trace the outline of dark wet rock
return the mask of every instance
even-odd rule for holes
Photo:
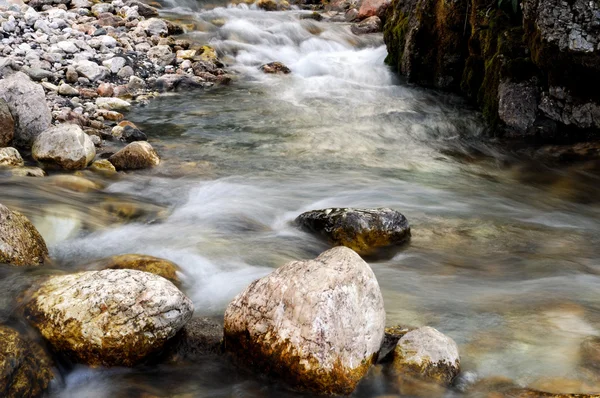
[[[176,285],[180,285],[180,281],[177,275],[179,268],[175,263],[164,259],[152,256],[139,254],[126,254],[122,255],[118,255],[105,259],[99,261],[101,269],[129,269],[147,272],[160,276],[170,281]]]
[[[0,396],[8,398],[24,398],[40,396],[47,388],[50,382],[54,378],[51,359],[39,345],[24,338],[15,330],[6,326],[0,325]]]
[[[450,385],[454,379],[460,372],[460,359],[457,345],[452,339],[433,328],[429,327],[423,327],[409,332],[400,338],[394,350],[393,357],[392,367],[395,373],[402,375],[421,379],[430,380],[443,385]]]
[[[16,211],[12,211],[0,203],[0,263],[5,263],[18,266],[37,265],[43,264],[48,255],[48,250],[42,237],[30,221],[22,214]]]
[[[0,147],[8,146],[11,142],[14,136],[14,131],[15,127],[14,124],[14,120],[10,112],[9,106],[4,99],[0,98]]]
[[[137,141],[132,143],[131,143],[113,155],[109,157],[109,161],[114,165],[117,170],[129,170],[149,168],[156,166],[160,163],[160,158],[152,146],[148,142],[142,141]]]
[[[350,394],[367,371],[376,357],[383,339],[385,323],[385,311],[379,286],[370,266],[349,248],[337,247],[323,253],[314,260],[293,261],[279,268],[269,275],[254,282],[228,305],[224,319],[224,348],[239,361],[256,371],[279,377],[295,388],[319,394]]]
[[[0,81],[0,96],[6,103],[15,122],[14,141],[16,146],[30,147],[37,136],[49,127],[52,119],[51,113],[46,103],[44,90],[41,85],[32,82],[28,76],[21,72],[16,72]]]
[[[145,272],[121,269],[110,269],[49,277],[33,294],[31,300],[25,305],[25,316],[50,344],[56,352],[60,353],[75,361],[94,366],[132,366],[145,360],[148,356],[161,350],[169,339],[173,337],[193,315],[193,303],[170,282],[161,277]]]
[[[52,166],[56,166],[68,170],[73,170],[82,169],[92,162],[96,154],[95,148],[93,143],[87,134],[78,126],[74,124],[62,124],[49,128],[37,137],[32,148],[32,157],[39,162]]]
[[[127,121],[122,121],[116,126],[112,129],[111,134],[113,137],[125,142],[129,143],[137,141],[147,141],[147,137],[145,133],[138,129],[136,125],[131,122]]]
[[[462,92],[480,107],[495,133],[505,134],[509,137],[532,138],[543,141],[575,141],[597,137],[600,126],[600,93],[588,83],[594,81],[600,72],[600,25],[597,21],[600,14],[600,6],[597,2],[549,0],[525,0],[521,2],[521,11],[504,5],[511,2],[488,3],[482,0],[470,0],[466,2],[454,2],[415,0],[393,0],[387,14],[384,35],[389,55],[387,61],[412,82],[421,85]]]
[[[394,248],[410,239],[410,229],[407,219],[400,213],[389,208],[369,209],[335,208],[327,209],[310,211],[302,214],[296,218],[295,223],[305,230],[325,238],[330,244],[347,246],[362,255],[373,255],[379,252]]]
[[[407,333],[409,332],[409,329],[401,326],[394,326],[392,327],[386,327],[385,330],[384,339],[381,346],[378,357],[378,362],[387,362],[393,360],[393,353],[399,340]]]
[[[360,22],[352,25],[351,28],[352,33],[359,35],[364,34],[375,33],[380,32],[382,28],[382,24],[381,19],[377,16],[371,16]]]
[[[208,356],[221,354],[223,351],[223,324],[211,318],[194,318],[189,321],[171,341],[165,351],[164,355],[169,362],[196,361]]]
[[[264,73],[271,74],[287,74],[291,73],[291,70],[281,62],[272,62],[261,66],[260,68]]]

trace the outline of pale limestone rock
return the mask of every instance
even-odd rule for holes
[[[22,157],[16,149],[11,147],[7,147],[5,148],[0,148],[0,167],[4,166],[7,167],[16,167],[23,166],[24,164]]]
[[[380,288],[371,268],[353,250],[343,247],[337,247],[323,253],[314,260],[294,261],[281,267],[269,275],[254,282],[230,303],[225,313],[225,348],[243,362],[250,364],[258,371],[272,373],[282,378],[295,387],[322,394],[350,394],[365,374],[378,352],[384,336],[385,312]]]
[[[93,160],[96,154],[95,148],[93,143],[89,137],[79,126],[72,124],[62,124],[49,128],[37,137],[32,148],[32,157],[39,162],[55,165],[61,168],[69,170],[83,169]]]
[[[186,324],[193,314],[193,303],[170,282],[163,278],[146,272],[131,270],[104,270],[84,272],[68,275],[52,276],[40,286],[24,309],[26,316],[56,351],[60,352],[79,362],[91,365],[118,366],[132,366],[142,361],[149,355],[157,351]]]

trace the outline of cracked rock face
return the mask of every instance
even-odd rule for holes
[[[22,214],[16,211],[12,211],[0,203],[0,263],[5,263],[19,266],[34,265],[41,265],[45,260],[48,254],[48,250],[42,237],[30,221]]]
[[[280,377],[295,388],[321,394],[350,394],[376,358],[384,335],[385,315],[383,300],[378,283],[370,267],[353,251],[345,247],[337,247],[323,253],[314,260],[294,261],[281,267],[269,275],[254,282],[234,299],[226,309],[224,323],[224,347],[241,361],[257,371]]]
[[[454,340],[431,327],[421,327],[405,334],[398,342],[394,351],[393,362],[392,366],[397,373],[429,380],[437,382],[441,384],[447,385],[451,384],[460,371],[460,359],[457,346]]]
[[[18,398],[39,396],[48,386],[54,376],[51,368],[52,364],[51,360],[42,348],[37,344],[23,339],[19,333],[11,328],[0,325],[0,396],[11,398],[13,397]]]
[[[177,333],[191,317],[193,312],[192,302],[170,282],[163,278],[146,272],[131,270],[103,270],[51,277],[41,285],[25,308],[26,316],[52,346],[56,350],[76,361],[90,365],[117,366],[132,366],[140,362],[149,355],[161,349],[167,341]]]
[[[362,255],[372,255],[405,242],[410,238],[410,229],[407,219],[400,213],[389,208],[369,209],[333,208],[327,209],[310,211],[302,214],[296,218],[295,223],[305,230],[325,238],[331,245],[342,245],[350,248]]]

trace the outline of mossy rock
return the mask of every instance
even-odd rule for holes
[[[147,255],[137,254],[126,254],[122,255],[117,255],[101,261],[103,269],[129,269],[147,272],[160,276],[170,281],[176,285],[180,285],[180,281],[176,273],[180,270],[177,264],[167,260]]]
[[[16,211],[12,211],[0,203],[0,263],[5,263],[18,266],[36,265],[42,265],[47,258],[48,254],[48,250],[44,240],[32,223],[22,214]]]
[[[386,208],[372,209],[333,208],[306,212],[296,218],[295,223],[305,230],[325,239],[333,246],[347,246],[361,255],[370,256],[387,255],[399,246],[410,239],[410,227],[406,218],[400,213],[394,210]]]
[[[52,369],[52,362],[50,358],[42,348],[36,343],[26,340],[15,330],[6,326],[0,325],[0,396],[10,398],[19,398],[40,396],[47,387],[54,376]]]

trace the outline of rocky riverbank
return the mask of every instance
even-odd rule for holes
[[[388,10],[384,36],[389,53],[388,62],[411,82],[419,85],[462,93],[481,109],[496,135],[544,142],[559,141],[582,141],[598,138],[600,129],[600,97],[595,82],[600,71],[600,10],[598,3],[580,0],[571,2],[534,0],[489,2],[475,0],[464,2],[405,0],[394,0]]]
[[[182,26],[159,18],[159,9],[135,0],[97,3],[84,0],[31,1],[26,4],[16,1],[0,6],[0,108],[0,166],[18,175],[44,175],[41,169],[23,168],[22,156],[30,156],[44,168],[56,168],[70,170],[86,168],[96,159],[107,159],[118,170],[151,167],[159,163],[159,157],[148,143],[137,143],[114,155],[124,144],[147,140],[146,135],[129,122],[124,121],[124,115],[134,103],[143,104],[161,92],[210,87],[216,84],[227,84],[231,79],[213,49],[203,43],[195,43],[172,36],[184,33]],[[104,160],[96,168],[107,168]]]

